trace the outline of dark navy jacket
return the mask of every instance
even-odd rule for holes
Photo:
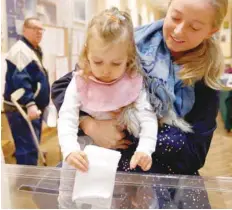
[[[184,133],[175,127],[167,126],[159,129],[157,146],[154,154],[153,155],[153,165],[150,172],[154,173],[175,174],[186,174],[191,175],[198,174],[198,170],[204,165],[213,135],[213,133],[216,128],[216,118],[218,111],[219,101],[218,92],[208,87],[201,81],[195,84],[195,103],[193,108],[190,113],[186,116],[186,120],[194,127],[194,134],[188,134]],[[52,85],[52,99],[58,111],[59,110],[63,102],[65,91],[72,77],[72,73],[69,73],[61,78]]]
[[[6,80],[5,86],[4,99],[6,103],[11,104],[11,94],[16,90],[22,88],[25,90],[25,94],[20,98],[19,103],[23,106],[28,106],[32,104],[37,104],[38,108],[42,110],[49,104],[50,92],[50,88],[49,84],[48,75],[42,63],[42,52],[40,48],[36,49],[32,46],[26,38],[22,37],[10,50],[6,58],[7,65]]]

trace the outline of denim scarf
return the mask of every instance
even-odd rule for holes
[[[181,117],[185,116],[192,108],[195,101],[194,87],[190,86],[184,86],[182,81],[178,78],[177,73],[180,69],[180,66],[174,63],[173,63],[170,52],[166,45],[162,32],[164,20],[160,20],[154,23],[139,27],[140,28],[135,29],[135,41],[137,46],[137,50],[142,68],[145,74],[145,80],[149,96],[150,101],[159,118],[165,116],[170,108],[174,109],[177,115]]]

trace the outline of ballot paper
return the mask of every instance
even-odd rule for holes
[[[82,172],[77,169],[75,180],[73,194],[72,198],[76,205],[82,207],[87,204],[88,208],[110,208],[111,206],[113,192],[115,183],[115,179],[118,163],[121,156],[120,152],[108,149],[103,148],[93,145],[87,145],[84,150],[87,155],[89,163],[89,168],[88,172]]]

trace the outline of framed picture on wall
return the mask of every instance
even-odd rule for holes
[[[14,43],[19,39],[22,34],[22,27],[23,23],[26,18],[35,16],[36,17],[40,18],[43,24],[51,25],[55,26],[57,22],[57,1],[39,0],[6,0],[6,8],[7,30],[7,41],[8,45],[7,47],[8,51]]]
[[[73,14],[73,20],[76,22],[80,22],[85,23],[86,19],[86,0],[73,0],[73,9],[74,7]]]
[[[6,10],[7,28],[7,37],[6,37],[8,41],[6,42],[8,43],[7,50],[9,50],[14,43],[19,39],[21,34],[21,30],[20,28],[22,24],[20,23],[24,20],[25,12],[25,4],[24,0],[10,0],[6,1]]]
[[[221,31],[220,32],[220,45],[224,55],[224,57],[231,57],[232,53],[232,38],[231,27],[229,23],[227,22],[229,21],[225,21],[223,24],[223,27]]]
[[[230,26],[229,21],[224,21],[223,24],[223,29],[229,29],[230,28],[229,24]]]
[[[42,22],[44,24],[51,25],[55,26],[57,22],[57,3],[56,1],[40,0],[25,0],[25,18],[32,17],[30,16],[35,16],[39,18]],[[18,1],[20,0],[15,0]]]
[[[45,0],[38,0],[36,9],[37,15],[43,23],[49,25],[56,26],[57,20],[57,9],[55,0],[54,2],[53,2]]]

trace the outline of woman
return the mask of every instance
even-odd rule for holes
[[[217,90],[223,87],[218,83],[220,75],[224,68],[223,63],[223,55],[216,41],[214,40],[213,35],[218,31],[227,11],[228,4],[228,0],[172,0],[165,19],[139,28],[135,32],[135,40],[143,69],[145,73],[147,81],[147,89],[150,94],[150,100],[154,109],[159,111],[161,117],[165,116],[168,106],[163,106],[159,104],[173,105],[178,116],[183,117],[193,126],[194,133],[183,133],[177,128],[165,125],[159,131],[156,151],[153,157],[153,165],[150,172],[154,173],[196,175],[198,171],[204,164],[216,125],[216,118],[218,110],[218,94]],[[86,116],[81,119],[80,126],[84,133],[92,138],[96,144],[107,148],[122,149],[122,153],[126,149],[130,150],[132,155],[137,144],[130,144],[129,140],[135,140],[126,138],[122,130],[117,127],[116,120],[99,121]],[[72,74],[70,73],[54,83],[52,89],[52,99],[58,110],[62,103],[66,88],[71,80]],[[155,100],[158,96],[159,101]],[[168,190],[171,197],[172,193]]]

